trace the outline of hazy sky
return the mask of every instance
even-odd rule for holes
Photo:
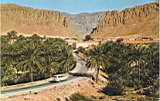
[[[41,8],[45,9],[56,10],[65,12],[74,13],[95,12],[100,11],[117,10],[121,10],[125,8],[132,7],[136,5],[141,5],[147,3],[157,1],[155,0],[1,0],[1,3],[13,3],[25,6],[27,6],[35,8]]]

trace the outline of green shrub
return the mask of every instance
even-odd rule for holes
[[[82,94],[76,93],[74,95],[73,93],[70,97],[70,100],[73,101],[93,101],[93,100],[87,97],[80,95]]]
[[[104,88],[103,88],[102,92],[110,96],[121,95],[123,94],[124,88],[123,84],[120,80],[116,79],[115,80],[111,80],[109,84]]]

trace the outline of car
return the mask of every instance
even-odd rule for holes
[[[51,81],[58,82],[63,81],[68,79],[69,78],[69,74],[67,73],[65,74],[61,74],[55,75],[53,76],[53,80]]]

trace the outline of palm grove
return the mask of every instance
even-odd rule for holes
[[[158,96],[159,80],[159,47],[158,43],[137,44],[130,44],[118,42],[108,42],[103,44],[99,45],[93,49],[88,50],[86,51],[86,55],[88,55],[88,60],[87,64],[89,68],[96,68],[97,71],[96,76],[96,81],[98,80],[98,76],[100,71],[101,70],[107,74],[109,82],[102,92],[104,92],[110,95],[114,95],[121,94],[125,91],[126,88],[132,88],[139,93],[152,96]]]
[[[21,83],[26,82],[48,78],[55,74],[64,73],[70,70],[74,67],[76,63],[72,54],[72,47],[67,44],[64,40],[56,38],[51,38],[39,37],[39,36],[35,34],[30,37],[25,37],[21,35],[17,37],[17,33],[14,31],[12,31],[7,33],[7,35],[5,35],[1,36],[1,73],[2,85],[7,85]]]
[[[92,49],[88,49],[87,51],[83,51],[86,55],[88,60],[86,65],[90,68],[95,68],[97,73],[95,77],[98,82],[98,76],[100,71],[105,72],[108,76],[109,84],[106,84],[106,88],[103,90],[106,94],[109,89],[109,94],[113,95],[122,94],[125,88],[134,88],[137,92],[142,91],[141,93],[148,95],[152,95],[153,96],[158,95],[159,79],[158,80],[159,74],[159,51],[158,47],[159,47],[158,43],[138,44],[130,44],[118,42],[106,42],[108,43],[101,44]],[[30,36],[32,37],[17,36],[15,31],[10,31],[12,32],[8,32],[6,36],[1,36],[1,76],[3,85],[7,85],[14,84],[36,80],[45,79],[51,77],[55,74],[64,73],[74,68],[76,63],[72,53],[72,47],[67,44],[64,40],[55,38],[50,38],[40,37],[36,35]]]

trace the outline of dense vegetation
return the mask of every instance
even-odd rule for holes
[[[67,44],[64,40],[56,38],[45,38],[40,37],[36,34],[30,37],[25,37],[21,35],[17,37],[17,33],[14,31],[12,31],[7,33],[7,35],[1,36],[1,68],[2,72],[1,73],[2,85],[7,85],[14,84],[36,80],[44,79],[52,76],[52,75],[60,73],[64,73],[70,70],[75,66],[75,62],[74,58],[72,54],[72,47]]]
[[[125,88],[133,88],[139,93],[151,96],[158,96],[159,78],[158,80],[159,74],[159,52],[158,43],[142,44],[132,44],[113,42],[108,42],[100,45],[93,49],[92,49],[87,52],[88,58],[88,67],[96,68],[97,69],[97,73],[96,80],[98,80],[98,76],[100,69],[108,75],[108,80],[110,81],[106,88],[104,90],[107,94],[114,95],[121,94],[124,92]]]

